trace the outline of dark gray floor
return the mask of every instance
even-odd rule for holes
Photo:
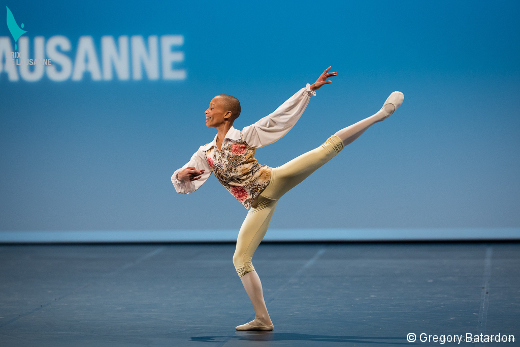
[[[236,333],[234,327],[253,318],[252,306],[232,265],[233,244],[122,245],[18,245],[0,246],[0,346],[319,346],[361,346],[414,345],[406,341],[407,333],[416,333],[417,345],[442,343],[419,343],[420,334],[441,335],[512,335],[520,339],[520,243],[384,244],[263,244],[255,253],[254,263],[264,286],[264,295],[276,330],[269,333]],[[484,344],[506,346],[520,345],[516,343]]]

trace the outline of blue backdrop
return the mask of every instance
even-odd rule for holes
[[[203,144],[212,141],[216,130],[205,127],[204,111],[214,94],[229,93],[240,99],[243,113],[234,126],[241,129],[271,112],[306,83],[312,83],[328,65],[339,74],[331,84],[320,89],[295,127],[281,140],[256,152],[260,163],[275,167],[318,145],[336,131],[376,112],[390,93],[398,89],[406,95],[404,105],[388,120],[377,124],[333,160],[284,197],[271,224],[272,228],[520,228],[520,21],[520,3],[516,1],[362,1],[264,1],[260,2],[232,1],[105,1],[75,2],[54,0],[47,2],[1,1],[0,13],[11,10],[18,25],[28,31],[18,39],[18,53],[14,52],[14,40],[5,20],[0,20],[0,173],[0,231],[44,230],[175,230],[238,229],[247,211],[212,177],[193,195],[177,195],[169,178]],[[30,67],[27,59],[51,59],[50,66],[36,60]]]

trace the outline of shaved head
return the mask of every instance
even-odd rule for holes
[[[231,111],[232,113],[232,119],[234,120],[239,117],[239,116],[241,112],[241,108],[239,100],[235,97],[230,95],[225,94],[221,94],[216,96],[217,97],[218,97],[222,100],[224,105],[226,109],[226,111]]]

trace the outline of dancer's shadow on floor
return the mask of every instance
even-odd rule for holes
[[[237,341],[303,341],[326,342],[359,343],[390,344],[394,345],[403,344],[409,345],[405,337],[377,337],[355,336],[344,336],[322,335],[291,333],[257,332],[250,331],[248,332],[236,332],[235,335],[221,336],[203,336],[191,337],[191,341],[206,342],[222,342],[234,340]]]

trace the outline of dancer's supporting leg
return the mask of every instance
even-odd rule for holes
[[[256,270],[248,273],[241,277],[242,283],[253,305],[255,313],[255,320],[251,323],[241,326],[237,327],[237,330],[251,330],[252,326],[253,325],[260,330],[272,330],[273,325],[271,320],[264,300],[263,293],[262,285],[259,277]]]
[[[255,320],[236,327],[236,330],[273,330],[273,325],[267,310],[263,295],[262,285],[259,277],[252,264],[252,256],[265,235],[277,203],[277,201],[269,199],[259,196],[254,202],[252,207],[249,211],[242,225],[237,239],[236,248],[233,258],[233,263],[245,289],[253,305],[255,313]]]
[[[400,92],[395,91],[389,96],[385,102],[383,107],[375,114],[371,116],[337,132],[335,135],[339,137],[343,142],[344,146],[350,144],[372,125],[385,119],[393,113],[402,103],[404,99],[404,95]]]

